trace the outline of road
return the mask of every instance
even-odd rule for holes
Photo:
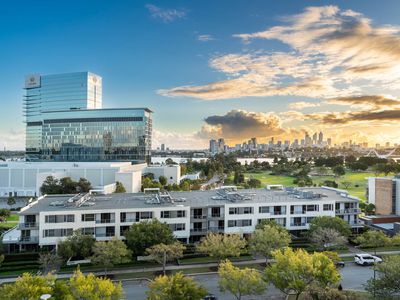
[[[364,290],[363,286],[367,281],[369,279],[373,277],[373,269],[369,267],[358,266],[353,263],[347,263],[345,267],[340,271],[342,275],[342,280],[341,284],[344,289],[360,290]],[[218,282],[218,274],[208,274],[206,275],[200,275],[194,276],[195,280],[205,287],[209,292],[217,296],[219,300],[231,300],[234,298],[228,293],[223,293],[219,291]],[[146,299],[145,293],[147,289],[148,281],[125,281],[123,284],[127,299],[143,300]],[[283,294],[272,286],[270,286],[268,290],[263,295],[257,296],[247,297],[246,300],[258,300],[267,299],[278,300],[285,299]]]

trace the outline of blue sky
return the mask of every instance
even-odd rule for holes
[[[385,5],[376,1],[203,1],[10,1],[0,7],[0,99],[2,106],[0,113],[0,148],[23,149],[22,85],[25,75],[31,73],[48,74],[89,70],[103,77],[103,102],[105,107],[151,107],[154,111],[155,147],[162,142],[175,148],[204,147],[210,137],[225,136],[231,144],[256,135],[260,140],[275,136],[285,139],[303,136],[305,130],[324,130],[338,141],[351,138],[373,142],[387,140],[396,142],[398,129],[393,125],[397,117],[397,103],[386,104],[385,99],[397,101],[397,72],[396,51],[388,51],[389,43],[397,44],[400,6],[400,1],[385,1]],[[329,70],[321,69],[315,74],[315,66],[330,63],[338,54],[326,49],[299,46],[295,37],[282,38],[288,32],[280,32],[271,37],[271,30],[266,35],[254,35],[277,26],[299,26],[302,17],[296,17],[311,6],[319,7],[323,15],[315,24],[338,20],[344,24],[363,23],[365,18],[374,30],[358,36],[367,46],[370,37],[383,36],[375,41],[387,46],[381,54],[382,46],[362,55],[350,66],[344,58],[341,64],[331,66]],[[309,80],[312,76],[335,81],[334,87],[324,82],[323,90],[314,91],[315,82],[305,91],[286,87]],[[332,75],[338,69],[354,70],[354,65],[369,61],[368,74],[354,78],[348,72]],[[390,60],[396,66],[380,70],[392,78],[383,81],[369,69],[384,65]],[[296,70],[280,71],[286,59],[278,54],[288,55],[298,63]],[[310,57],[315,57],[317,52],[325,55],[323,59],[309,63]],[[343,49],[335,37],[332,48]],[[364,112],[372,110],[377,114],[365,117]],[[381,31],[387,24],[393,29],[389,32]],[[290,72],[305,72],[294,78]],[[337,10],[325,9],[329,5],[337,6]],[[260,86],[269,88],[260,93]],[[307,34],[301,31],[300,39]],[[240,69],[232,71],[239,63]],[[271,70],[277,71],[269,78]],[[223,90],[215,94],[215,88]],[[367,95],[374,98],[360,98]],[[386,116],[389,109],[391,117]]]

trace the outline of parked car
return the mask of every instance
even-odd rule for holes
[[[209,294],[205,296],[204,299],[205,300],[218,300],[218,299],[215,295],[211,294]]]
[[[359,265],[373,265],[373,264],[382,262],[382,259],[379,257],[368,254],[356,254],[354,258],[355,259],[355,263]]]

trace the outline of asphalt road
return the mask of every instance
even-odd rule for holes
[[[369,267],[358,266],[353,263],[349,263],[341,270],[342,280],[341,284],[344,289],[364,290],[363,286],[367,281],[369,279],[373,277],[373,269]],[[232,295],[228,293],[223,293],[219,291],[218,282],[218,274],[208,274],[206,275],[202,275],[194,276],[197,282],[204,286],[209,292],[217,296],[219,300],[230,300],[234,299]],[[145,300],[148,281],[125,281],[123,284],[127,299],[132,300]],[[278,290],[271,285],[264,294],[260,296],[255,296],[247,297],[246,300],[254,300],[269,299],[276,300],[285,299],[284,295]]]

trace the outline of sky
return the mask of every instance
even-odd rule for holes
[[[286,140],[301,139],[306,132],[322,131],[336,143],[350,140],[372,144],[385,142],[400,143],[400,0],[377,1],[364,0],[344,1],[294,1],[290,0],[270,1],[265,0],[131,1],[9,1],[0,6],[0,148],[24,149],[24,119],[22,113],[23,84],[25,75],[34,73],[51,74],[81,71],[90,71],[103,77],[103,107],[150,107],[153,111],[153,148],[159,147],[162,142],[172,149],[199,149],[208,147],[208,139],[223,137],[230,146],[256,136],[262,143],[272,138]]]

